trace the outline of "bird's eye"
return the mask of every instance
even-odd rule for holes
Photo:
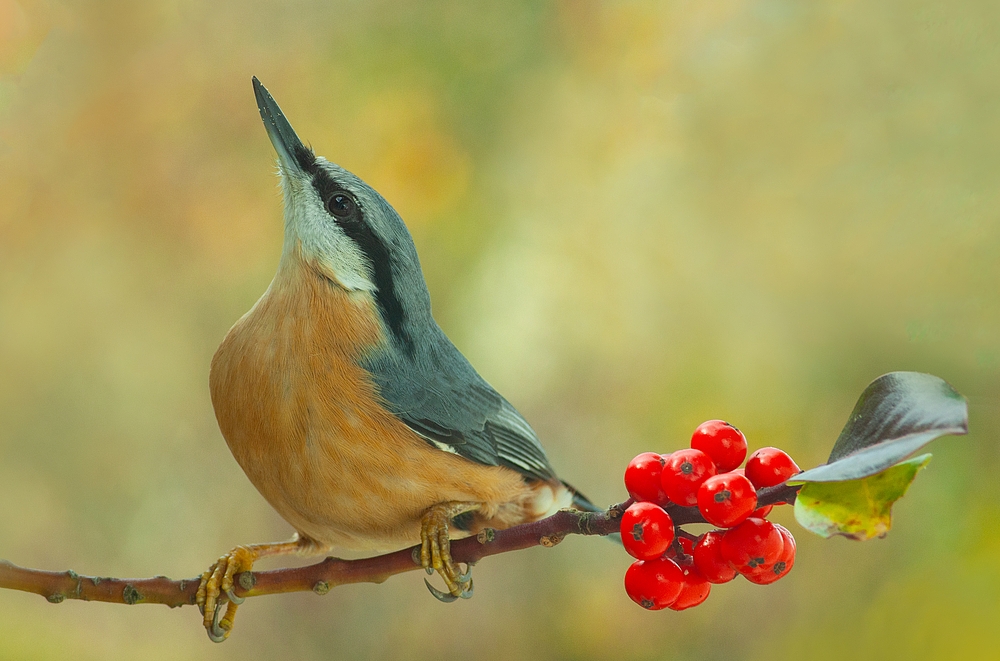
[[[329,198],[327,202],[327,208],[330,213],[336,217],[341,218],[345,218],[352,215],[357,207],[355,200],[350,195],[343,193],[336,193]]]

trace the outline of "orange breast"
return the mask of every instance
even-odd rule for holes
[[[432,447],[381,406],[369,374],[357,364],[358,356],[383,340],[371,295],[360,292],[348,292],[303,262],[281,268],[265,295],[230,331],[213,358],[210,382],[212,399],[219,425],[233,455],[261,494],[301,534],[339,548],[386,550],[418,542],[420,516],[429,506],[446,501],[479,502],[486,504],[478,525],[503,527],[542,516],[566,496],[560,484],[526,484],[519,474],[506,468],[484,466]]]

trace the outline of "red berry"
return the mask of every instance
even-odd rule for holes
[[[794,552],[796,547],[796,543],[793,534],[786,528],[779,524],[774,524],[775,527],[783,537],[785,545],[785,551],[788,551],[788,547],[790,546],[794,557]]]
[[[651,610],[659,610],[667,607],[676,600],[681,591],[684,577],[680,567],[672,560],[664,558],[650,560],[636,560],[626,571],[624,581],[626,591],[630,598],[644,608]]]
[[[697,501],[700,512],[709,523],[721,527],[730,528],[747,519],[756,507],[756,493],[750,481],[744,476],[733,473],[725,473],[707,478],[698,490]]]
[[[705,579],[711,583],[721,584],[733,580],[737,573],[730,563],[723,559],[720,553],[724,531],[711,531],[701,536],[694,548],[693,553],[694,565]]]
[[[765,505],[755,510],[751,515],[751,517],[760,518],[766,518],[771,512],[773,508],[773,505]],[[739,474],[745,476],[745,469],[740,468],[730,472]]]
[[[693,550],[693,541],[686,537],[679,536],[675,537],[675,541],[665,553],[666,557],[669,557],[679,561],[692,554]]]
[[[773,505],[765,505],[755,510],[751,515],[752,517],[759,518],[765,518],[769,515],[773,508]]]
[[[774,447],[766,447],[757,450],[751,455],[746,465],[746,476],[754,485],[758,489],[774,486],[780,484],[799,472],[799,468],[787,453]]]
[[[786,528],[776,523],[775,526],[782,535],[784,542],[783,552],[780,560],[785,563],[785,567],[781,569],[780,578],[790,571],[794,564],[796,552],[796,544],[795,539],[791,532]]]
[[[749,518],[747,520],[725,532],[720,547],[720,553],[723,559],[731,563],[740,574],[747,574],[762,566],[771,565],[779,559],[784,546],[783,537],[774,524],[763,519]]]
[[[664,462],[664,458],[660,455],[652,452],[646,452],[638,455],[631,461],[625,471],[624,478],[626,488],[628,492],[635,500],[665,504],[667,500],[661,485],[661,473]]]
[[[629,506],[622,516],[620,526],[623,544],[627,552],[634,557],[642,560],[656,558],[662,555],[669,548],[674,538],[674,526],[670,516],[663,508],[653,503],[637,502]]]
[[[692,566],[682,567],[683,581],[680,592],[674,602],[669,605],[670,610],[680,611],[703,603],[709,596],[711,589],[711,584]]]
[[[683,449],[666,456],[662,474],[662,488],[671,501],[682,506],[692,506],[697,504],[697,495],[698,489],[707,478],[717,474],[713,461],[703,452],[695,449]]]
[[[693,551],[694,544],[694,540],[687,537],[679,537],[678,542],[682,549],[685,554],[690,555]]]
[[[757,584],[770,584],[785,576],[791,569],[794,564],[796,546],[794,538],[790,532],[782,526],[775,524],[775,528],[779,531],[783,540],[783,548],[781,554],[773,564],[762,566],[745,575],[748,580]]]
[[[703,451],[712,459],[719,473],[735,469],[742,464],[747,454],[747,442],[745,437],[739,429],[722,420],[710,420],[698,426],[691,439],[691,447]]]

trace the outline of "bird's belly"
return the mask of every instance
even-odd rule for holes
[[[484,503],[480,524],[502,527],[541,517],[567,496],[558,484],[526,483],[518,472],[502,467],[483,465],[432,447],[382,406],[370,377],[354,360],[357,350],[344,341],[365,342],[366,324],[339,310],[297,310],[287,302],[277,307],[267,295],[231,330],[214,357],[210,382],[212,398],[220,428],[233,454],[254,485],[284,519],[305,536],[339,548],[386,550],[419,542],[421,513],[434,504],[452,501]],[[321,328],[312,319],[339,319],[339,327]],[[316,306],[317,296],[309,296],[309,305]]]
[[[276,439],[241,437],[245,442],[230,443],[231,450],[255,486],[286,521],[302,534],[335,547],[362,550],[389,550],[419,542],[420,516],[433,504],[452,501],[488,503],[488,510],[512,519],[507,525],[529,519],[527,504],[534,501],[534,490],[515,472],[501,467],[486,467],[432,448],[420,439],[380,438],[366,429],[347,438],[323,432],[324,423],[320,422],[299,449],[275,451]]]

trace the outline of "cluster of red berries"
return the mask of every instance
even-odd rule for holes
[[[757,489],[780,485],[800,470],[787,453],[769,446],[753,452],[743,469],[739,467],[747,456],[747,441],[741,430],[719,419],[701,423],[692,436],[691,447],[665,455],[648,452],[636,456],[625,471],[625,486],[635,502],[622,515],[620,530],[624,547],[636,560],[625,573],[625,589],[632,599],[645,608],[683,610],[702,603],[708,597],[712,584],[726,583],[740,574],[755,584],[770,584],[790,572],[795,558],[795,541],[788,529],[765,520],[773,505],[757,508]],[[665,507],[697,507],[705,521],[719,528],[696,538],[675,525]]]

